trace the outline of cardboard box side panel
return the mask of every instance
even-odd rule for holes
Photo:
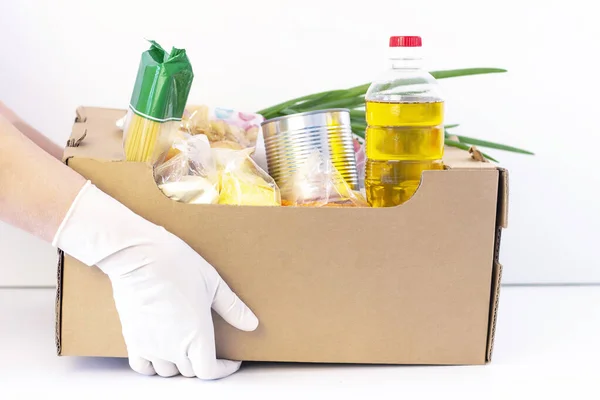
[[[103,190],[142,216],[176,234],[213,265],[236,293],[258,314],[261,324],[255,333],[240,332],[215,318],[218,356],[225,358],[258,361],[326,362],[394,364],[485,364],[487,352],[499,181],[498,170],[452,170],[427,172],[415,197],[401,207],[386,209],[319,209],[188,205],[171,201],[155,185],[149,165],[70,158],[69,165]],[[67,355],[124,356],[124,346],[108,279],[95,268],[83,267],[69,257],[65,257],[62,310],[62,354]]]
[[[80,355],[110,357],[126,357],[127,353],[122,334],[120,321],[114,303],[110,281],[97,267],[88,267],[72,257],[65,255],[64,260],[62,327],[62,355],[67,356]]]

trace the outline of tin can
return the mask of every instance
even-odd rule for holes
[[[294,173],[308,158],[315,150],[319,150],[323,156],[329,159],[352,190],[359,190],[359,183],[349,110],[335,108],[301,113],[274,118],[263,122],[262,127],[269,173],[281,189],[287,187],[291,182]],[[282,199],[287,195],[282,189]]]

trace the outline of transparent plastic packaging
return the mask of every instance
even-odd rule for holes
[[[236,150],[224,148],[212,148],[220,178],[220,193],[219,204],[254,206],[281,206],[281,196],[280,191],[274,180],[252,160],[251,155],[255,148],[248,148],[240,150]]]
[[[233,149],[238,150],[255,147],[260,129],[261,123],[265,120],[261,115],[252,113],[247,113],[236,110],[205,105],[187,105],[181,123],[181,129],[192,135],[201,134],[205,134],[208,138],[212,147]]]
[[[172,156],[156,166],[154,170],[155,180],[160,190],[168,197],[173,200],[189,204],[217,204],[219,200],[219,176],[217,166],[212,154],[208,139],[203,134],[177,140],[170,148],[176,151]]]
[[[285,194],[285,198],[281,203],[285,206],[322,207],[368,207],[368,204],[360,192],[352,190],[332,162],[319,151],[315,149],[303,164],[294,174],[289,185],[281,190]]]

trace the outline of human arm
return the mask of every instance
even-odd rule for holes
[[[0,101],[0,116],[3,116],[24,135],[30,139],[34,143],[43,150],[55,158],[60,160],[62,156],[62,151],[60,147],[46,136],[26,122],[13,111]]]
[[[32,234],[50,243],[77,194],[85,184],[86,180],[78,174],[46,152],[23,134],[6,118],[0,115],[0,220],[8,223]]]
[[[240,366],[239,362],[216,359],[212,308],[228,322],[239,329],[249,331],[256,329],[258,321],[253,313],[230,289],[213,267],[181,240],[164,229],[144,219],[101,191],[77,173],[38,147],[21,133],[5,118],[0,115],[0,219],[43,239],[90,267],[97,266],[110,278],[116,307],[121,321],[131,367],[139,373],[169,376],[179,374],[207,379],[217,379],[235,372]]]

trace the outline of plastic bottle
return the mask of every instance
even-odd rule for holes
[[[422,172],[426,170],[443,169],[444,131],[443,127],[444,113],[444,100],[438,84],[433,76],[422,68],[421,38],[417,36],[392,36],[389,43],[388,69],[382,76],[371,84],[366,94],[366,145],[365,187],[368,203],[373,207],[388,207],[402,204],[411,198],[419,186]]]

